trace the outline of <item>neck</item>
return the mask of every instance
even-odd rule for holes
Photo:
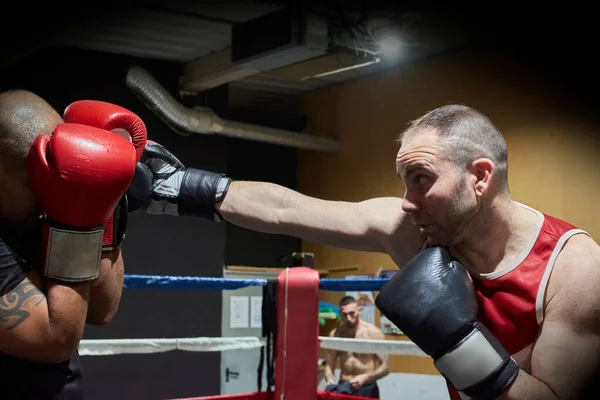
[[[486,206],[481,215],[481,219],[469,234],[468,238],[451,248],[453,255],[462,263],[474,271],[481,274],[488,274],[502,268],[504,264],[511,261],[518,255],[529,238],[537,217],[529,210],[522,207],[509,198],[496,201]]]
[[[356,323],[358,324],[352,326],[352,325],[347,324],[343,326],[343,330],[347,332],[348,333],[355,333],[361,323],[360,321]]]

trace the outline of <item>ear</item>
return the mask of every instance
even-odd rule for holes
[[[480,197],[484,197],[487,193],[490,187],[492,182],[492,178],[495,171],[495,165],[490,159],[486,158],[481,158],[474,161],[472,165],[475,181],[474,187],[476,195]]]

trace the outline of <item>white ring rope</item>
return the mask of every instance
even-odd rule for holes
[[[265,342],[256,337],[215,338],[208,337],[197,337],[197,338],[129,339],[81,340],[79,347],[79,355],[105,355],[128,354],[137,354],[160,353],[176,350],[198,352],[222,351],[259,348],[264,346]]]
[[[398,340],[381,340],[359,339],[353,339],[333,337],[319,337],[321,348],[349,352],[368,354],[381,354],[413,356],[428,356],[418,348],[412,341]]]
[[[188,338],[136,339],[117,339],[81,340],[78,353],[83,356],[115,355],[120,354],[140,354],[159,353],[177,350],[197,352],[223,351],[260,348],[265,346],[265,341],[257,337],[235,337],[227,338],[198,337],[194,338]],[[397,340],[377,340],[328,337],[319,336],[320,348],[342,351],[369,354],[382,354],[416,356],[426,356],[412,341]]]

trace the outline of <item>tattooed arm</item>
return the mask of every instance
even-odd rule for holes
[[[41,280],[38,274],[33,272],[12,289],[0,297],[0,351],[20,358],[43,362],[61,362],[69,359],[75,352],[83,334],[87,309],[87,300],[89,289],[89,284],[83,284],[68,286],[51,283],[42,288]]]
[[[69,359],[77,349],[84,330],[90,283],[71,285],[67,285],[42,280],[39,274],[32,268],[28,268],[20,258],[14,254],[6,244],[0,241],[0,287],[4,288],[0,293],[0,352],[24,359],[41,362],[61,362]]]

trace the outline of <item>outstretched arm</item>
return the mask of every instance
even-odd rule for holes
[[[314,198],[276,184],[263,182],[238,181],[234,182],[223,174],[186,167],[172,154],[162,146],[152,143],[146,146],[143,158],[143,167],[138,172],[129,195],[135,208],[142,207],[152,214],[163,214],[200,217],[215,220],[223,219],[235,225],[260,232],[288,235],[333,246],[356,250],[389,253],[396,262],[412,258],[418,250],[422,242],[418,231],[413,225],[410,217],[402,211],[402,198],[376,198],[358,202],[333,201]]]
[[[261,232],[290,235],[306,240],[354,250],[381,252],[389,252],[392,242],[402,250],[404,244],[408,247],[418,247],[419,237],[409,218],[402,210],[402,198],[376,198],[358,202],[329,201],[307,196],[271,182],[232,182],[227,194],[217,208],[225,220],[236,225]],[[391,237],[401,236],[400,241],[392,241]]]

